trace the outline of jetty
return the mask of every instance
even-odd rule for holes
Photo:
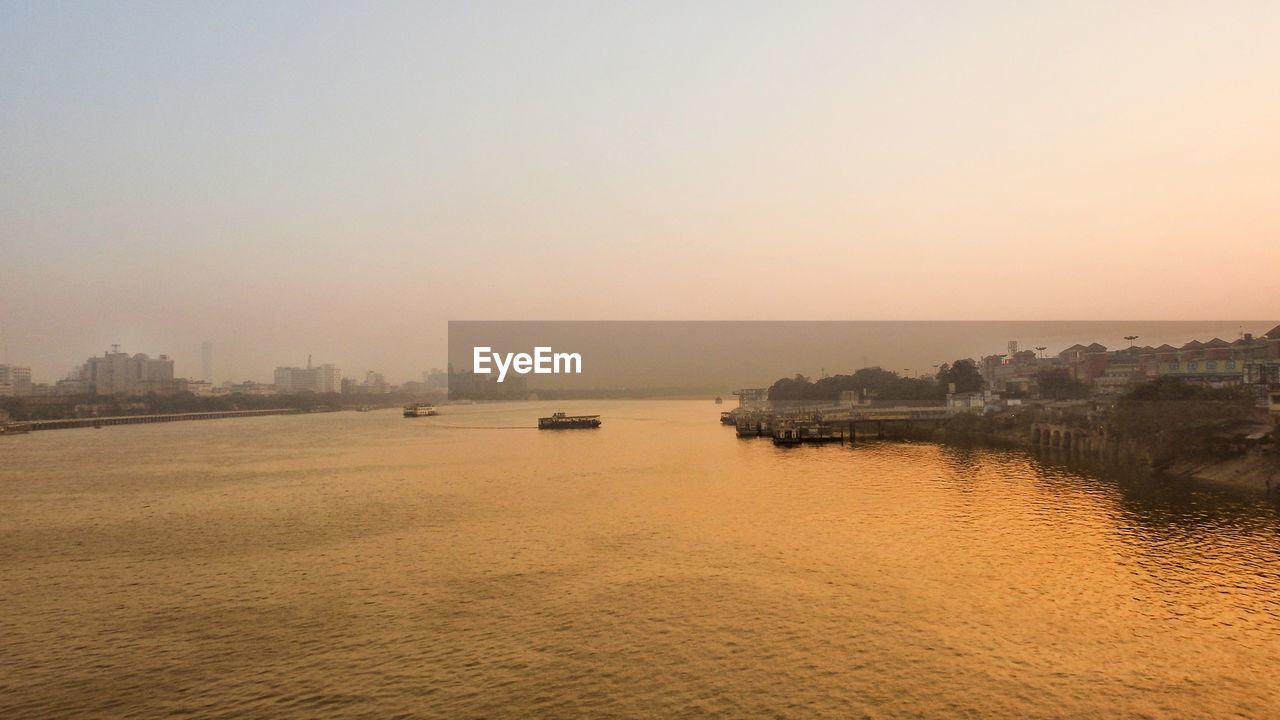
[[[862,437],[883,437],[907,435],[919,430],[926,430],[940,427],[958,411],[954,408],[943,406],[912,406],[874,407],[859,405],[824,404],[820,405],[781,407],[767,407],[759,405],[751,409],[738,408],[732,417],[737,436],[741,438],[770,437],[777,445],[795,445],[809,443],[851,443]]]
[[[25,421],[20,424],[30,431],[49,430],[151,423],[263,416],[301,414],[302,410],[295,408],[201,412],[165,414],[70,418],[66,419]]]

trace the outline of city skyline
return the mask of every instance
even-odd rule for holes
[[[754,377],[740,377],[737,370],[721,372],[726,384],[746,387],[797,373],[816,376],[849,372],[864,367],[880,367],[908,377],[930,376],[939,364],[965,358],[976,360],[1005,353],[1012,344],[1050,357],[1079,344],[1101,343],[1108,349],[1202,342],[1218,339],[1230,341],[1247,336],[1260,337],[1276,328],[1275,320],[1254,321],[1127,321],[1123,322],[1033,321],[894,322],[890,321],[692,322],[702,326],[701,339],[685,347],[663,343],[661,349],[670,355],[668,369],[681,367],[680,353],[701,360],[699,388],[717,384],[711,374],[717,366],[705,363],[716,351],[705,343],[721,342],[720,353],[741,351],[752,327],[778,328],[831,327],[834,334],[865,334],[860,346],[857,337],[816,346],[814,337],[783,352],[768,351],[769,362],[757,362]],[[207,380],[202,376],[216,343],[203,339],[198,347],[185,354],[113,344],[111,348],[87,356],[60,373],[14,360],[0,365],[27,369],[31,383],[49,385],[68,378],[77,377],[97,359],[116,353],[126,357],[152,354],[168,363],[166,378],[206,382],[215,387],[244,383],[278,385],[282,371],[301,371],[323,367],[337,369],[339,376],[320,383],[326,388],[339,386],[340,380],[377,375],[381,384],[419,383],[428,372],[452,365],[459,370],[469,370],[470,344],[454,357],[443,357],[401,377],[374,367],[361,367],[310,354],[274,363],[248,376],[230,376]],[[633,343],[662,322],[513,322],[459,323],[459,327],[499,327],[498,337],[536,337],[541,326],[546,337],[564,337],[565,328],[580,327],[568,336],[591,337],[596,327],[649,327],[632,338]],[[655,386],[677,387],[684,378],[675,375],[650,383]],[[474,329],[453,339],[470,341],[480,337]],[[653,364],[654,357],[637,356],[642,364]],[[725,336],[726,328],[740,328]]]
[[[1274,267],[1280,266],[1280,210],[1273,198],[1280,166],[1280,100],[1269,68],[1280,66],[1280,7],[1273,3],[1128,3],[1106,6],[994,3],[809,6],[805,12],[736,3],[531,7],[379,4],[375,6],[43,4],[4,2],[0,12],[0,336],[11,358],[53,374],[108,345],[166,349],[186,366],[204,339],[216,343],[220,378],[261,377],[265,369],[307,354],[408,378],[444,357],[446,321],[461,319],[1208,319],[1273,314]]]

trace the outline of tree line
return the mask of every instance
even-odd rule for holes
[[[811,402],[838,401],[843,392],[853,391],[860,398],[901,401],[943,401],[953,385],[956,393],[979,392],[986,386],[973,359],[959,359],[954,362],[941,365],[935,376],[920,378],[904,377],[895,372],[878,367],[862,368],[851,374],[839,374],[814,381],[800,374],[776,381],[767,391],[770,401],[807,401]]]

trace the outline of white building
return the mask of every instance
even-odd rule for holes
[[[331,393],[337,393],[341,391],[341,383],[342,377],[340,369],[330,364],[326,364],[318,366],[303,368],[277,367],[274,373],[274,380],[277,392],[283,394],[294,394],[302,392]]]
[[[142,353],[131,355],[119,351],[113,345],[113,351],[89,358],[82,370],[81,379],[86,392],[98,395],[137,396],[151,393],[164,394],[173,392],[174,370],[174,361],[164,354],[154,359]]]
[[[32,395],[31,368],[7,364],[0,364],[0,396],[15,396],[20,397]]]

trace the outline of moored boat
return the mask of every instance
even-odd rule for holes
[[[434,406],[425,404],[409,404],[404,407],[404,417],[417,417],[434,416],[439,414]]]

